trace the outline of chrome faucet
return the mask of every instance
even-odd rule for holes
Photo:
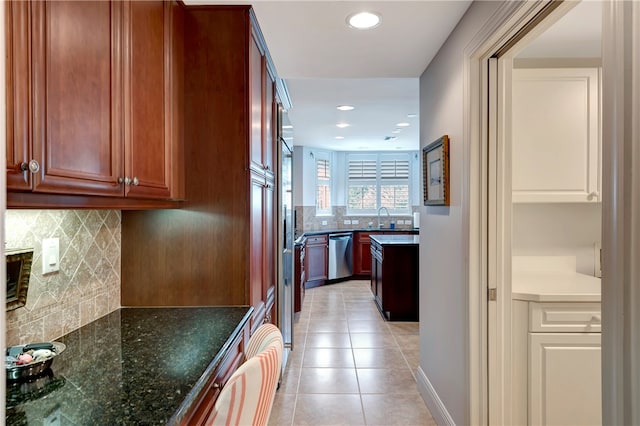
[[[383,208],[386,212],[388,218],[390,218],[390,214],[388,209],[385,207],[380,207],[377,212],[378,224],[378,229],[382,229],[382,225],[380,219],[380,213]]]

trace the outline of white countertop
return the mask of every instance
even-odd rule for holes
[[[541,257],[525,256],[514,256],[512,266],[512,299],[518,300],[542,302],[601,302],[601,279],[597,277],[575,272],[575,258],[573,258],[573,269],[571,258],[558,256]]]

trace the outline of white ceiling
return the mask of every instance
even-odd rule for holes
[[[280,2],[264,1],[253,4],[256,14],[278,73],[287,83],[293,106],[288,115],[294,127],[294,144],[334,150],[360,151],[365,150],[419,150],[419,117],[407,118],[407,114],[419,114],[419,77],[467,9],[470,1],[298,1]],[[376,11],[382,15],[382,24],[374,30],[359,31],[349,28],[346,23],[346,16],[362,10]],[[343,104],[355,105],[355,110],[346,112],[338,111],[335,107]],[[392,133],[400,122],[411,123],[399,133]],[[341,121],[351,125],[341,130],[336,126]],[[392,137],[396,140],[384,140]]]
[[[580,2],[522,50],[518,53],[517,57],[522,58],[601,58],[602,22],[602,5],[601,1],[586,0]]]

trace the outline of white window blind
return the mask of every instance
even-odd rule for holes
[[[316,158],[316,214],[331,214],[331,179],[330,162],[328,158]]]
[[[352,154],[347,157],[348,172],[347,177],[347,213],[352,214],[375,214],[379,207],[386,207],[393,214],[410,214],[409,190],[410,168],[409,154]]]

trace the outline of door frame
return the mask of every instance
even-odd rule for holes
[[[467,277],[468,283],[469,330],[468,345],[470,424],[512,424],[511,341],[511,178],[510,146],[505,136],[509,133],[510,80],[513,52],[541,33],[578,3],[567,1],[540,0],[521,2],[504,2],[471,41],[465,50],[464,124],[463,210],[467,218],[464,235],[469,257]],[[488,293],[491,288],[497,291],[496,301],[489,301]]]
[[[603,154],[602,325],[603,424],[635,424],[640,423],[640,368],[640,288],[640,230],[640,121],[634,118],[640,116],[640,2],[605,1],[603,11],[603,144]],[[509,337],[494,314],[490,324],[487,291],[494,287],[499,291],[495,308],[505,313],[504,283],[498,279],[500,270],[503,278],[508,268],[494,263],[499,251],[497,244],[489,245],[489,184],[498,184],[498,170],[490,171],[489,166],[500,158],[488,158],[498,150],[489,151],[489,72],[489,59],[528,25],[535,23],[539,13],[552,1],[503,2],[464,50],[464,132],[462,206],[466,218],[463,241],[468,249],[468,319],[469,419],[471,424],[511,424],[509,349],[506,341]],[[491,380],[491,394],[489,390],[489,361],[491,357],[503,357],[507,362]],[[488,330],[491,326],[495,330],[498,341],[492,343],[494,353],[489,352]],[[499,242],[501,236],[498,231],[492,238]],[[493,206],[494,211],[505,204]]]

